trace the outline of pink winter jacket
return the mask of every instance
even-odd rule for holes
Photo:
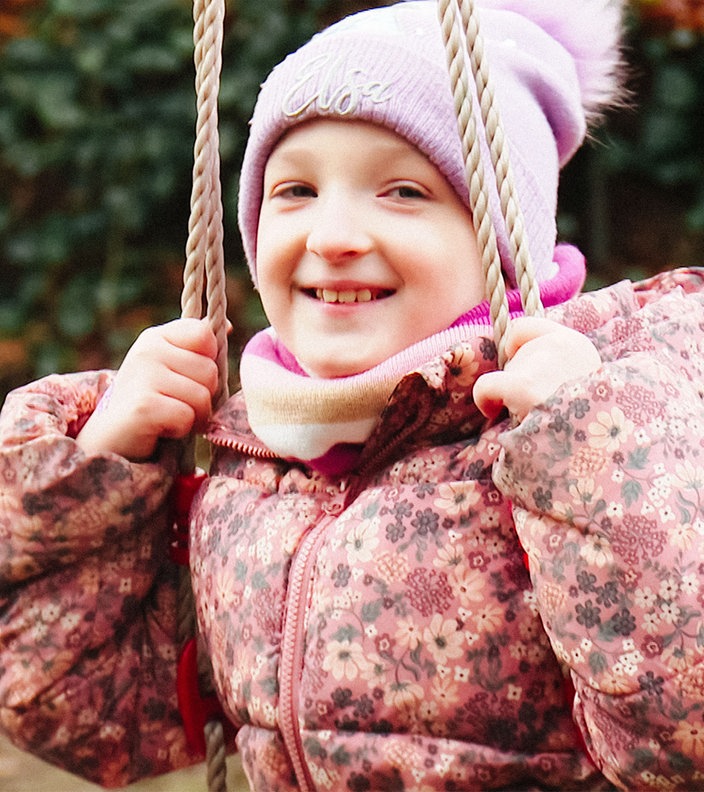
[[[249,431],[240,395],[217,412],[208,435],[215,449],[211,472],[192,511],[191,563],[200,624],[212,661],[219,697],[238,731],[237,743],[252,787],[263,792],[303,789],[331,790],[610,789],[704,789],[704,292],[704,271],[677,271],[636,286],[627,282],[576,298],[549,315],[589,335],[601,351],[604,366],[587,379],[569,382],[513,429],[508,422],[486,429],[470,397],[476,376],[495,366],[493,344],[482,338],[463,343],[400,382],[354,473],[338,481],[274,458]],[[47,378],[7,397],[0,430],[0,724],[17,744],[71,771],[112,786],[189,763],[175,700],[176,573],[165,547],[165,501],[174,468],[168,449],[154,462],[136,465],[112,455],[86,457],[71,439],[110,381],[108,372]]]

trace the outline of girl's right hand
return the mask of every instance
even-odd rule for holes
[[[210,415],[212,398],[218,386],[217,341],[206,319],[178,319],[167,324],[149,328],[140,335],[128,352],[115,378],[107,405],[93,413],[76,438],[80,447],[88,453],[114,452],[134,461],[146,459],[152,455],[160,438],[179,439],[205,424]]]

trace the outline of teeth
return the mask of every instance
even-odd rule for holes
[[[358,291],[350,290],[339,291],[324,289],[317,289],[316,294],[317,298],[327,303],[359,303],[372,301],[373,297],[370,289],[363,289]]]

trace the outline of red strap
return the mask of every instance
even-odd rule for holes
[[[177,693],[179,709],[188,746],[196,754],[204,758],[206,751],[206,747],[204,731],[206,724],[213,720],[219,720],[223,726],[226,744],[231,747],[236,733],[235,727],[228,719],[216,695],[203,696],[200,691],[197,658],[197,641],[191,638],[185,645],[179,659],[177,671]]]
[[[177,699],[187,743],[190,750],[204,758],[206,754],[206,747],[204,730],[207,723],[217,719],[222,723],[224,729],[226,744],[232,745],[236,731],[234,727],[227,718],[220,703],[215,695],[203,696],[200,690],[197,653],[197,642],[194,637],[186,643],[179,658],[177,669]],[[189,517],[193,498],[208,475],[202,470],[198,469],[190,474],[178,474],[173,483],[170,501],[170,541],[169,554],[172,561],[183,566],[189,566]]]
[[[171,560],[178,565],[189,566],[189,515],[193,499],[203,482],[208,477],[204,470],[198,469],[194,472],[189,474],[178,474],[175,478],[172,488],[170,500],[171,509],[170,522],[171,538],[169,552]]]

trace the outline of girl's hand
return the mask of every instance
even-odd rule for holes
[[[547,399],[561,386],[567,382],[590,374],[602,365],[598,351],[585,335],[547,319],[531,317],[522,317],[511,322],[506,344],[507,363],[502,371],[489,372],[478,378],[473,391],[475,402],[483,414],[492,419],[498,416],[504,407],[521,421],[530,410]]]
[[[217,356],[217,341],[206,320],[178,319],[167,324],[150,328],[140,335],[128,352],[115,378],[107,406],[94,412],[76,438],[82,449],[88,453],[113,452],[132,460],[146,459],[153,453],[159,438],[182,438],[206,423],[211,411],[211,400],[217,389],[218,371],[215,360]]]

